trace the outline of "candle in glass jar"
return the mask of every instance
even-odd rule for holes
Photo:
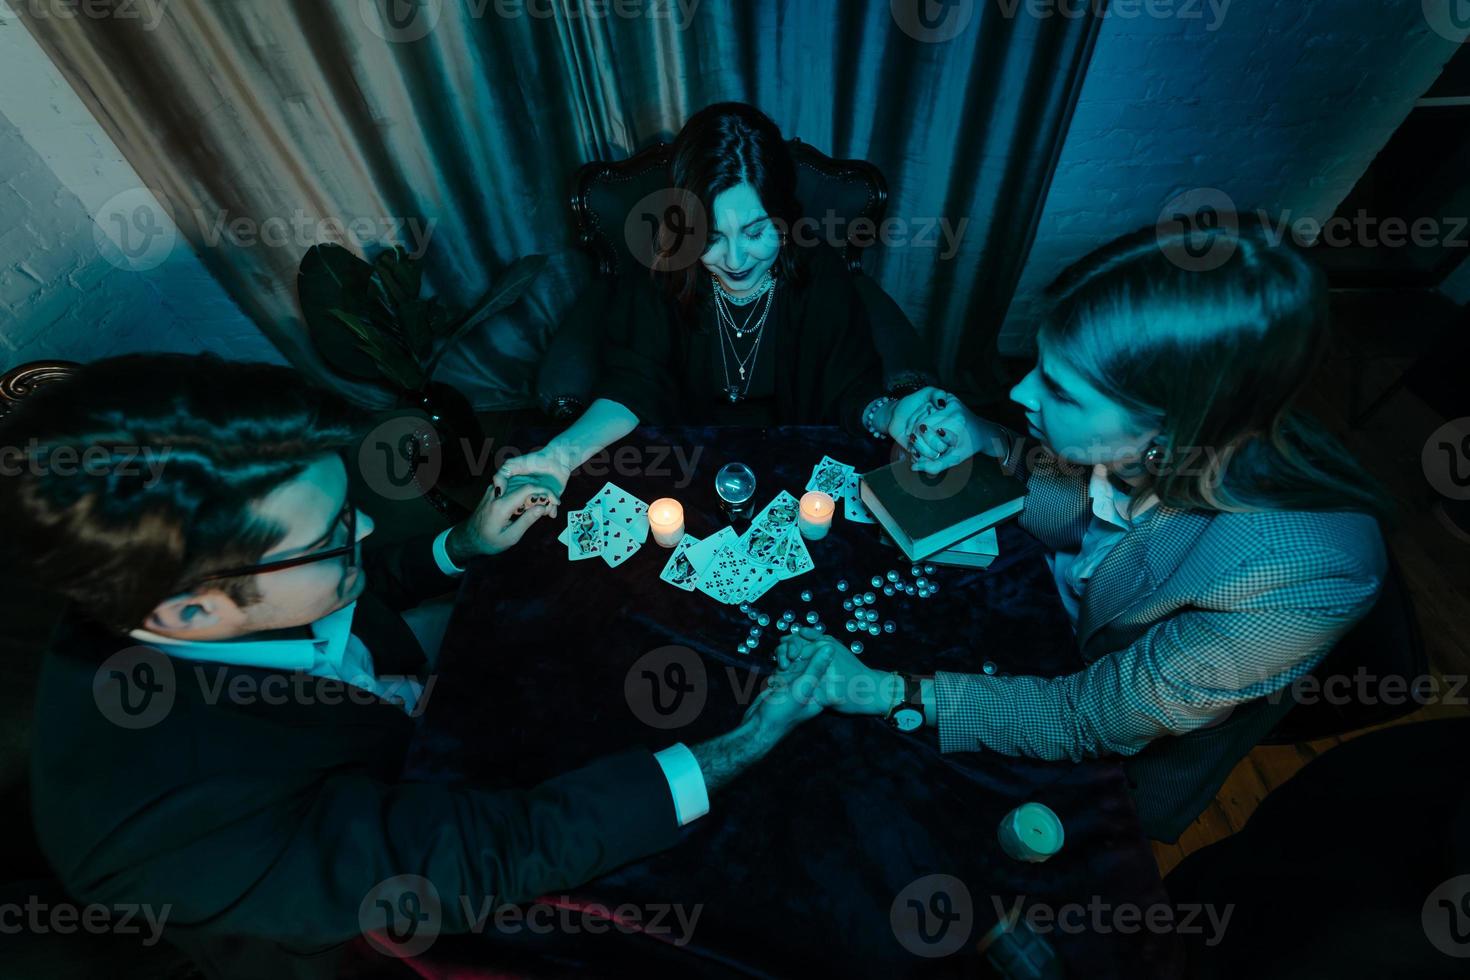
[[[801,535],[808,540],[818,540],[824,537],[830,528],[835,509],[833,498],[828,494],[816,491],[804,493],[800,501],[799,526]]]
[[[681,540],[685,532],[683,507],[679,502],[670,498],[662,498],[655,501],[650,505],[648,516],[650,529],[657,544],[666,548],[672,548]]]

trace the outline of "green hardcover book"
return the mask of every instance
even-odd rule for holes
[[[998,460],[979,454],[967,462],[938,475],[915,473],[905,459],[860,477],[860,496],[875,518],[911,561],[925,559],[1004,521],[1023,510],[1025,487],[1020,481],[1001,470]]]

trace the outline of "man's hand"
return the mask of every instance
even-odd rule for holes
[[[476,556],[497,554],[507,550],[519,542],[531,525],[545,516],[555,516],[560,499],[546,490],[527,484],[498,497],[493,487],[488,490],[469,518],[452,529],[446,541],[446,548],[452,561],[462,567],[467,560]]]
[[[822,706],[817,697],[818,682],[829,662],[826,654],[818,653],[804,662],[802,667],[776,673],[748,708],[739,726],[729,733],[691,747],[705,780],[708,791],[712,793],[766,754],[783,738],[803,722],[821,713]]]
[[[812,663],[826,663],[815,692],[821,705],[845,714],[886,715],[895,702],[897,681],[891,673],[875,670],[868,667],[841,642],[830,636],[812,629],[803,628],[782,637],[777,648],[777,664],[784,671],[808,672]]]

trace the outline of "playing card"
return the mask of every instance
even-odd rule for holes
[[[686,591],[692,591],[696,589],[700,571],[689,559],[689,553],[701,540],[686,534],[676,546],[660,577],[664,581]]]
[[[810,571],[814,568],[814,563],[797,528],[793,527],[788,532],[788,542],[783,562],[777,569],[778,577],[783,580],[795,577]]]
[[[825,455],[821,462],[814,468],[812,476],[806,487],[806,491],[817,491],[825,493],[834,498],[842,497],[848,481],[854,471],[853,467],[841,463]]]
[[[745,596],[755,581],[757,569],[763,567],[755,564],[741,551],[737,542],[725,543],[699,578],[697,588],[726,604],[745,601]]]
[[[568,512],[568,526],[564,536],[570,560],[575,561],[596,557],[602,552],[603,538],[600,514],[592,508]]]
[[[609,482],[594,497],[588,506],[600,506],[605,522],[616,529],[631,533],[634,540],[640,545],[646,542],[649,533],[648,504]]]
[[[751,524],[763,526],[776,530],[795,525],[800,506],[796,498],[789,493],[783,490],[757,515]]]
[[[859,483],[862,477],[858,474],[853,473],[845,487],[843,497],[845,518],[850,521],[871,524],[876,523],[876,519],[861,498]]]
[[[787,532],[796,525],[799,502],[789,493],[781,491],[755,518],[740,540],[747,554],[758,562],[773,566],[782,564],[785,559]]]
[[[687,554],[688,560],[698,573],[702,573],[709,567],[715,556],[723,546],[737,538],[733,528],[727,526],[691,547]]]
[[[646,540],[648,533],[647,505],[641,500],[609,482],[588,503],[586,510],[598,516],[602,538],[601,556],[607,565],[616,568],[630,558]]]
[[[751,562],[746,575],[747,586],[743,594],[730,600],[737,601],[752,602],[756,601],[783,578],[781,568]]]

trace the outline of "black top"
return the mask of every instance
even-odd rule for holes
[[[862,431],[861,414],[869,402],[883,393],[882,370],[867,314],[841,256],[828,246],[801,249],[797,262],[804,269],[799,282],[777,281],[772,309],[763,330],[760,349],[752,354],[751,336],[736,340],[734,353],[720,334],[709,277],[701,275],[692,322],[681,320],[675,302],[651,276],[623,276],[614,288],[606,323],[599,378],[593,394],[623,404],[647,425],[840,425],[855,433]],[[726,370],[731,384],[740,384],[735,354],[755,357],[746,370],[753,372],[745,399],[732,405],[726,391]],[[745,307],[731,307],[736,324],[759,314],[765,298]]]
[[[337,681],[254,668],[175,659],[163,651],[141,652],[152,694],[123,684],[131,668],[114,662],[116,683],[96,680],[108,658],[139,643],[80,620],[67,620],[45,656],[37,698],[32,770],[35,820],[42,848],[70,894],[93,903],[148,903],[170,909],[165,936],[186,950],[211,978],[335,977],[338,945],[360,934],[359,906],[379,883],[401,874],[423,875],[438,889],[444,933],[470,930],[469,913],[491,897],[499,905],[570,887],[676,843],[679,831],[668,784],[651,752],[641,749],[615,755],[525,789],[493,789],[470,783],[411,782],[399,778],[415,723],[401,708],[347,689]],[[424,653],[397,611],[454,587],[433,560],[431,535],[364,556],[370,588],[358,601],[351,629],[369,648],[379,676],[422,670]],[[123,701],[146,712],[129,723]],[[257,696],[230,697],[238,682]]]

